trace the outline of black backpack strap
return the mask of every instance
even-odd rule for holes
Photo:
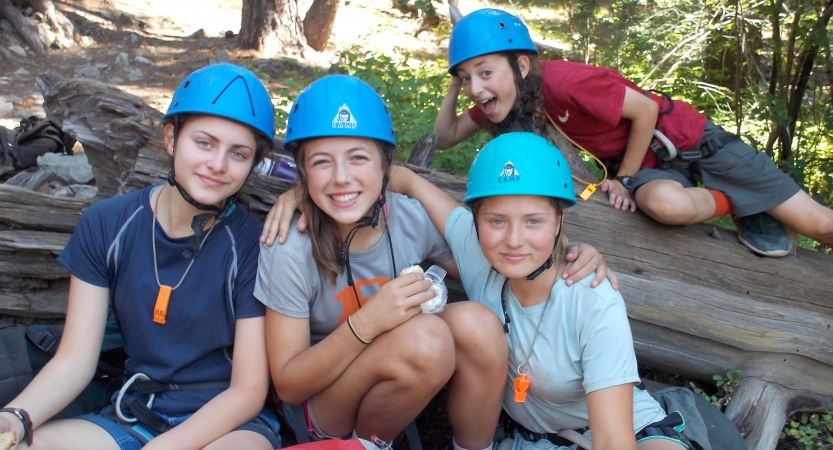
[[[0,175],[13,171],[14,171],[17,164],[17,137],[15,132],[4,127],[0,127]]]
[[[414,421],[411,421],[407,426],[404,431],[405,431],[410,450],[423,450],[418,430]]]
[[[289,416],[289,422],[295,436],[297,444],[305,444],[310,442],[309,433],[306,422],[306,415],[303,404],[297,405],[290,405],[286,403],[282,403],[282,408],[284,416]]]

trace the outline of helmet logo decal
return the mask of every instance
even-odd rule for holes
[[[346,103],[339,107],[337,112],[335,116],[332,121],[332,128],[346,128],[353,129],[357,128],[357,123],[352,113]]]
[[[520,175],[512,161],[507,161],[504,165],[499,176],[498,182],[505,182],[520,181]]]

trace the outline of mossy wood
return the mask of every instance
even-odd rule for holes
[[[793,410],[833,410],[833,276],[833,257],[800,249],[795,254],[781,259],[757,257],[736,241],[735,233],[707,225],[676,227],[659,224],[642,215],[618,211],[608,206],[605,195],[600,192],[568,211],[564,233],[574,242],[587,242],[597,247],[618,275],[631,322],[639,362],[697,380],[710,381],[712,375],[743,368],[743,378],[727,410],[753,450],[774,450],[782,424]],[[163,149],[158,125],[162,115],[133,96],[94,80],[41,78],[47,115],[73,134],[84,146],[103,197],[134,190],[152,183],[162,183],[169,168],[169,157]],[[65,312],[67,274],[54,260],[78,216],[88,203],[56,198],[0,186],[0,221],[11,229],[0,234],[0,313],[36,316],[59,316]],[[262,215],[278,195],[292,185],[276,178],[253,175],[243,191],[252,209]],[[465,193],[465,179],[413,166],[415,170],[460,201]],[[574,168],[583,169],[582,163],[569,143],[553,136]],[[452,298],[464,298],[459,283],[451,283]],[[585,187],[577,182],[577,192]]]

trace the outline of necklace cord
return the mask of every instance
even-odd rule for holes
[[[159,279],[158,262],[157,264],[156,237],[157,213],[159,205],[159,200],[165,187],[163,184],[162,188],[157,196],[154,206],[153,213],[152,236],[152,247],[154,267],[154,272],[157,284],[160,288],[163,286]],[[218,220],[212,224],[199,246],[197,250],[191,258],[191,260],[184,273],[177,284],[171,288],[172,291],[177,289],[183,282],[192,267],[198,253],[212,232],[218,221]]]

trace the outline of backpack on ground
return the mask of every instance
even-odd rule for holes
[[[34,116],[20,120],[20,126],[12,130],[0,127],[0,175],[1,176],[11,172],[27,169],[36,165],[38,157],[50,152],[55,153],[72,154],[72,149],[76,141],[70,134],[64,133],[56,123],[47,119],[42,119]]]
[[[652,397],[668,412],[679,411],[685,419],[685,428],[682,434],[694,443],[698,444],[703,450],[748,450],[748,446],[733,423],[716,407],[689,389],[678,386],[671,386],[651,393]]]
[[[55,354],[63,331],[63,325],[26,325],[17,324],[0,326],[0,405],[6,405],[20,393]],[[108,323],[98,365],[93,379],[80,395],[63,410],[53,417],[57,419],[71,418],[89,412],[98,412],[110,403],[110,396],[120,387],[124,377],[124,362],[126,357],[120,332],[114,322]]]

